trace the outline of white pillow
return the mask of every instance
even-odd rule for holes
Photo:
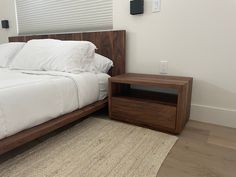
[[[94,61],[93,61],[96,72],[101,73],[108,73],[108,71],[109,71],[112,66],[113,68],[113,61],[108,58],[103,56],[96,53],[95,56]]]
[[[10,68],[14,69],[33,70],[61,71],[65,72],[69,72],[73,73],[87,71],[90,64],[93,61],[96,47],[93,43],[86,41],[65,41],[50,39],[42,39],[38,40],[33,40],[29,41],[14,59],[10,66]]]
[[[8,67],[9,64],[17,53],[22,49],[25,44],[26,43],[20,42],[13,42],[11,43],[1,44],[0,47],[0,67]]]

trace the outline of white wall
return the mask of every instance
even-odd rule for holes
[[[162,0],[162,8],[160,13],[151,13],[151,0],[145,0],[145,14],[135,16],[129,15],[129,0],[113,0],[113,11],[114,29],[127,29],[127,72],[134,72],[159,74],[159,60],[169,60],[169,74],[174,75],[184,75],[194,77],[194,82],[191,119],[214,123],[234,127],[236,127],[236,31],[236,0],[229,0],[225,1],[219,0]],[[9,19],[10,23],[10,30],[0,29],[0,42],[6,42],[9,35],[16,35],[16,31],[14,7],[14,0],[0,0],[0,19]]]
[[[197,120],[209,122],[234,127],[236,127],[236,0],[229,0],[225,1],[219,0],[162,0],[161,13],[151,13],[151,0],[144,0],[145,4],[145,14],[133,16],[129,14],[129,0],[113,0],[114,5],[113,20],[115,29],[126,29],[128,33],[127,36],[127,72],[151,73],[155,74],[159,73],[159,60],[169,60],[169,74],[174,75],[184,75],[194,77],[194,81],[191,118]]]
[[[8,38],[9,36],[13,36],[17,34],[16,24],[15,9],[14,4],[14,0],[0,0],[0,20],[9,20],[9,24],[10,28],[8,29],[2,29],[0,25],[0,43],[3,43],[8,42]]]

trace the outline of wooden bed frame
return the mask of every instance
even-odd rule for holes
[[[123,29],[118,31],[105,31],[93,32],[73,33],[59,34],[37,35],[9,37],[9,42],[26,42],[32,39],[47,39],[74,40],[84,40],[93,42],[97,46],[98,50],[96,52],[109,58],[113,60],[114,66],[109,73],[112,77],[113,76],[125,73],[125,47],[126,33]],[[0,140],[0,155],[18,147],[53,131],[75,121],[83,118],[107,106],[107,99],[96,102],[83,108],[59,117],[54,119],[32,128],[23,131],[11,136],[4,139]]]

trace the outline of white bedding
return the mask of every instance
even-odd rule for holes
[[[99,89],[101,83],[106,84],[108,75],[104,74],[83,73],[79,74],[72,74],[61,72],[52,72],[38,71],[34,72],[26,71],[20,71],[4,69],[0,69],[0,140],[23,130],[40,124],[64,114],[71,112],[79,108],[81,108],[105,97],[101,95],[100,90],[103,90],[102,94],[104,94],[104,89]]]

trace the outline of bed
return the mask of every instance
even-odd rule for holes
[[[104,98],[105,93],[103,87],[108,76],[104,74],[82,73],[78,75],[60,72],[18,71],[11,71],[7,69],[0,69],[0,82],[1,95],[0,106],[4,106],[1,102],[8,102],[14,110],[5,108],[5,114],[7,110],[8,117],[4,119],[0,119],[0,125],[6,125],[1,127],[0,128],[0,155],[26,143],[42,136],[57,129],[77,120],[81,119],[107,106],[107,98]],[[97,53],[106,56],[113,60],[114,66],[108,73],[111,76],[119,75],[125,72],[125,38],[126,34],[124,30],[118,31],[102,31],[96,32],[74,33],[61,34],[43,35],[23,36],[9,37],[9,42],[26,42],[32,39],[48,39],[73,40],[86,40],[94,43],[98,48]],[[19,117],[23,111],[23,118]],[[25,99],[24,95],[28,95]]]

